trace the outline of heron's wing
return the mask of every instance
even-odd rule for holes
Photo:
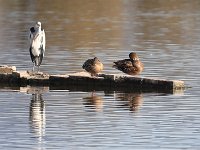
[[[44,30],[43,28],[40,34],[41,38],[40,52],[39,58],[38,62],[39,60],[38,64],[40,65],[42,62],[44,56],[46,43],[45,34]]]
[[[29,48],[29,49],[32,62],[34,62],[35,57],[34,56],[32,52],[32,47]]]
[[[34,27],[31,27],[29,32],[29,36],[28,37],[30,42],[30,46],[31,46],[33,41],[34,35],[33,34],[35,31]]]
[[[38,62],[39,60],[38,65],[41,65],[44,55],[44,53],[43,53],[39,55],[39,59]]]
[[[32,52],[32,44],[34,36],[33,33],[35,32],[34,27],[31,27],[29,31],[29,35],[28,38],[30,43],[29,50],[32,62],[34,62],[34,56]]]
[[[45,53],[46,42],[46,38],[44,29],[42,29],[41,34],[41,45],[42,43],[43,50]]]

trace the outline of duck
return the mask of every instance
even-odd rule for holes
[[[84,69],[91,74],[92,77],[97,76],[97,74],[101,72],[103,69],[103,65],[100,60],[96,57],[92,58],[94,59],[90,59],[86,60],[82,66],[83,70]]]
[[[129,55],[129,58],[131,59],[125,59],[114,62],[114,63],[113,67],[129,75],[138,75],[144,70],[144,66],[142,62],[140,61],[138,56],[135,52],[131,52]]]

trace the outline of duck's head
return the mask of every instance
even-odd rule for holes
[[[95,56],[93,60],[96,62],[98,62],[100,60],[96,57]]]
[[[139,60],[139,58],[135,52],[131,52],[129,55],[129,57],[130,59],[135,61],[138,60]]]

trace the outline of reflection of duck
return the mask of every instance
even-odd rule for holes
[[[94,59],[89,59],[85,61],[82,67],[84,69],[92,75],[90,76],[95,76],[100,72],[103,70],[103,65],[97,57],[94,57]]]
[[[94,93],[91,93],[93,94],[89,97],[86,97],[82,99],[86,102],[84,102],[85,106],[93,107],[93,105],[96,111],[101,111],[103,107],[103,99],[99,96],[94,95]]]
[[[113,63],[116,63],[112,66],[115,68],[127,74],[132,75],[136,75],[140,74],[143,70],[144,68],[143,64],[139,59],[139,58],[136,53],[132,52],[129,54],[129,58],[131,59],[128,59],[120,60]]]
[[[134,93],[120,93],[122,94],[117,94],[117,97],[121,99],[119,100],[125,101],[125,104],[122,106],[129,106],[131,112],[132,111],[136,111],[140,108],[143,103],[143,98],[142,94]]]
[[[45,104],[42,97],[42,94],[32,94],[32,97],[30,105],[30,121],[33,132],[35,133],[37,137],[42,138],[40,137],[44,136],[45,132]]]

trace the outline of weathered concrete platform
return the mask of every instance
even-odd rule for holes
[[[38,72],[40,73],[34,73],[26,71],[16,71],[15,67],[10,67],[15,69],[8,69],[8,72],[0,70],[0,85],[3,86],[22,87],[26,87],[27,85],[32,86],[48,86],[50,90],[73,90],[88,91],[92,90],[113,91],[123,91],[156,92],[173,93],[177,90],[183,90],[185,86],[183,81],[177,80],[168,80],[149,78],[136,77],[127,75],[109,74],[101,74],[97,77],[92,77],[86,72],[80,72],[72,74],[58,75],[51,75],[44,73]],[[10,68],[7,66],[3,66],[5,71],[5,67]]]

